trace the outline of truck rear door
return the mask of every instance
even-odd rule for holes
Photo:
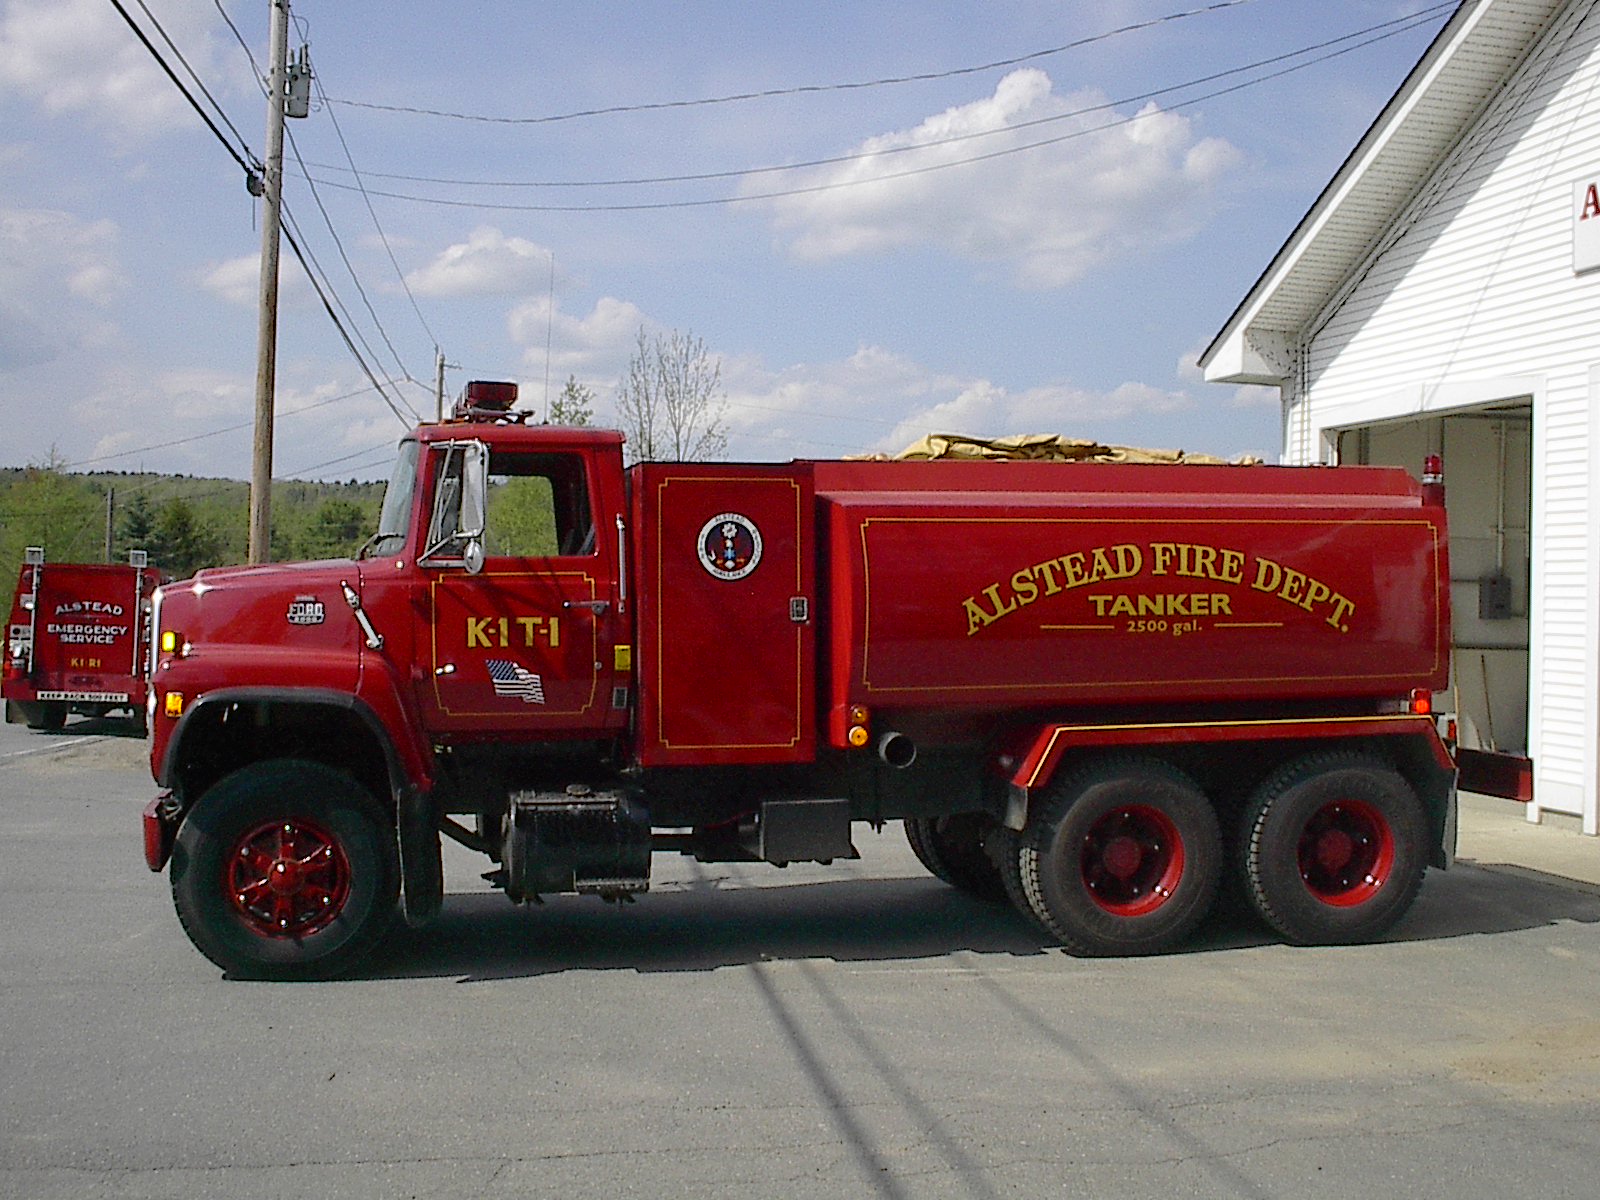
[[[637,594],[639,707],[638,752],[643,766],[806,762],[815,756],[815,673],[813,484],[810,465],[645,464],[632,469],[633,517]]]

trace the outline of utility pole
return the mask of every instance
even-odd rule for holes
[[[442,349],[436,348],[436,422],[442,422],[443,418],[445,375],[446,362]]]
[[[270,558],[270,524],[280,232],[288,22],[288,0],[269,0],[271,11],[267,127],[258,324],[258,348],[248,554],[250,564],[264,563]]]
[[[115,491],[114,486],[108,486],[106,494],[106,505],[104,551],[104,562],[110,564],[113,560],[114,532]]]
[[[445,394],[445,368],[459,368],[459,364],[448,363],[442,350],[436,346],[436,422],[443,422]]]

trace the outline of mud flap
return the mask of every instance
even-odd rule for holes
[[[421,928],[438,915],[442,907],[443,893],[442,853],[439,832],[435,823],[431,798],[408,786],[400,794],[397,806],[396,836],[401,868],[401,907],[406,924],[413,928]]]
[[[1517,755],[1462,748],[1456,751],[1458,774],[1457,785],[1460,790],[1526,803],[1533,800],[1533,765],[1530,759]]]

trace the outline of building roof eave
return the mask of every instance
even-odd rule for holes
[[[1547,30],[1554,15],[1573,0],[1463,0],[1198,360],[1207,382],[1279,384],[1289,377],[1286,364],[1276,352],[1281,344],[1291,347],[1369,254]]]

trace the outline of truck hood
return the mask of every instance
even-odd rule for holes
[[[186,650],[177,656],[163,655],[158,671],[175,670],[186,676],[202,675],[205,689],[239,686],[354,688],[359,672],[362,635],[343,593],[343,583],[361,591],[360,565],[349,558],[316,562],[204,569],[190,579],[161,589],[160,626],[177,633]]]

